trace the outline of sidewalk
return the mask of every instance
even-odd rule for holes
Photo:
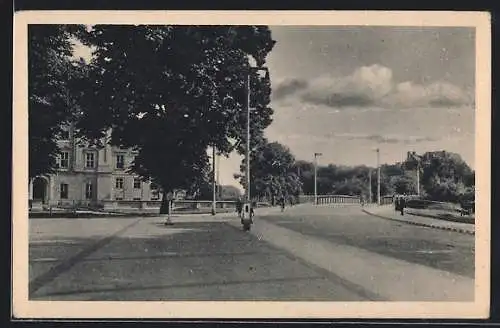
[[[379,206],[381,207],[375,206],[366,207],[362,210],[367,214],[404,223],[409,224],[431,228],[452,231],[460,233],[475,235],[475,228],[474,224],[461,223],[416,215],[412,211],[412,214],[406,213],[402,216],[400,213],[395,211],[392,205]]]

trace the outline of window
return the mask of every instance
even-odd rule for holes
[[[86,157],[85,155],[86,161],[86,165],[84,165],[88,168],[93,168],[95,164],[95,155],[96,154],[88,152],[90,153],[86,153]]]
[[[85,189],[85,195],[86,199],[92,199],[93,197],[93,190],[92,186],[93,187],[91,183],[87,183]]]
[[[62,130],[60,136],[62,141],[63,140],[69,140],[70,135],[69,134],[69,130]]]
[[[69,164],[69,152],[65,151],[62,151],[60,155],[60,159],[59,164],[60,168],[68,168]]]
[[[124,167],[124,155],[116,155],[116,168],[119,169],[123,169]]]
[[[141,180],[138,178],[134,178],[134,189],[140,189],[141,187]]]
[[[115,188],[118,189],[123,189],[124,179],[122,178],[116,178],[115,183]]]
[[[154,200],[158,200],[159,198],[159,189],[157,184],[151,183],[150,185],[151,195],[151,199]]]
[[[62,183],[60,185],[60,199],[68,199],[68,184]]]

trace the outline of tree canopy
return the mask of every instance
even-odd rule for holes
[[[55,166],[58,153],[57,139],[61,134],[63,125],[71,121],[75,113],[75,104],[81,91],[74,87],[83,73],[83,63],[71,59],[73,46],[71,39],[80,32],[78,27],[62,25],[30,25],[28,29],[28,85],[29,99],[28,103],[29,119],[29,174],[30,178],[40,175],[52,173]]]
[[[94,48],[94,57],[85,89],[87,93],[82,103],[85,109],[77,125],[81,136],[91,141],[100,141],[107,130],[111,129],[110,143],[123,147],[132,147],[139,151],[131,169],[145,179],[154,180],[165,192],[177,188],[190,189],[193,184],[202,183],[207,175],[208,157],[205,152],[209,146],[215,146],[218,152],[225,155],[236,149],[241,154],[244,150],[246,119],[246,77],[250,74],[254,112],[251,120],[252,142],[253,148],[262,138],[263,130],[271,123],[273,111],[269,106],[271,87],[269,79],[261,79],[258,75],[249,73],[250,57],[260,66],[264,65],[266,56],[274,46],[270,31],[266,26],[141,26],[97,25],[80,36],[81,42]]]
[[[276,142],[270,142],[263,140],[251,155],[250,166],[251,196],[273,200],[278,197],[298,196],[301,190],[301,185],[297,175],[297,172],[294,166],[295,160],[288,147]],[[245,177],[244,173],[234,175],[239,178],[242,186],[246,185]],[[240,167],[241,172],[245,172],[245,160]]]

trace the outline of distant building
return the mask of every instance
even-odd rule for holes
[[[58,142],[61,152],[57,162],[57,169],[55,173],[30,179],[29,186],[29,192],[30,206],[38,208],[49,206],[59,206],[63,207],[75,205],[85,207],[112,208],[132,206],[141,208],[149,206],[158,207],[162,196],[158,186],[146,181],[142,181],[139,177],[126,172],[137,153],[130,149],[123,149],[108,145],[102,148],[79,146],[72,126],[65,128],[65,132]]]

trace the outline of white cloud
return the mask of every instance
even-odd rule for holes
[[[438,81],[423,85],[409,81],[398,83],[394,81],[391,68],[376,64],[375,65],[358,67],[352,74],[345,76],[336,76],[328,74],[309,80],[295,78],[286,80],[278,84],[273,95],[274,100],[280,100],[292,96],[298,98],[301,102],[327,106],[335,108],[352,107],[408,108],[413,107],[459,107],[473,104],[473,95],[448,82]]]
[[[459,87],[447,82],[434,82],[424,86],[407,81],[396,85],[395,89],[383,102],[392,107],[417,107],[421,106],[442,107],[459,107],[465,105],[469,105],[473,102],[472,97]]]

